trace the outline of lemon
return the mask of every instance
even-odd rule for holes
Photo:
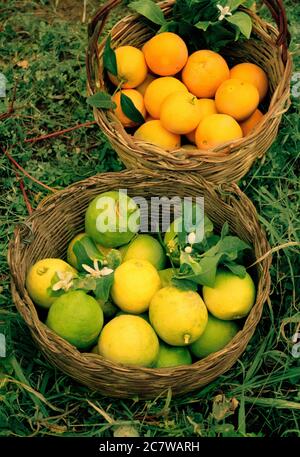
[[[163,248],[157,239],[147,234],[141,234],[136,237],[128,246],[124,257],[124,261],[132,259],[148,260],[158,271],[164,268],[166,261],[166,256]]]
[[[85,215],[85,232],[96,242],[107,248],[119,247],[128,243],[139,229],[140,219],[140,211],[134,200],[128,196],[125,192],[113,191],[109,191],[101,194],[96,197],[90,202]]]
[[[229,271],[223,271],[221,270],[217,272],[214,288],[203,286],[203,299],[209,311],[217,318],[225,320],[232,320],[244,317],[248,314],[254,303],[256,294],[254,282],[249,274],[247,272],[244,278],[240,278]]]
[[[177,271],[177,269],[173,268],[169,268],[162,270],[158,271],[159,276],[160,276],[162,287],[172,286],[172,279],[175,275]]]
[[[63,260],[56,258],[46,258],[37,262],[32,266],[30,268],[27,274],[26,281],[26,287],[30,297],[37,304],[45,308],[49,308],[57,297],[50,295],[49,289],[52,287],[55,276],[56,275],[58,283],[59,281],[57,274],[72,273],[73,277],[77,276],[77,271],[71,266]]]
[[[139,314],[147,310],[154,294],[158,291],[161,286],[160,278],[157,271],[149,261],[132,259],[121,264],[115,271],[113,285],[111,289],[111,296],[116,305],[124,311],[134,314]]]
[[[76,242],[81,240],[87,234],[83,233],[80,233],[74,237],[69,244],[67,250],[67,262],[75,268],[78,269],[79,267],[76,256],[73,250],[73,248]]]
[[[103,325],[103,313],[99,305],[95,299],[81,290],[75,290],[66,293],[57,298],[52,305],[47,316],[46,325],[61,337],[80,349],[87,349],[96,342]]]
[[[98,344],[99,350],[99,354],[108,359],[120,364],[144,367],[149,367],[153,366],[158,356],[159,346],[159,341],[152,327],[142,318],[138,316],[128,315],[121,315],[113,319],[105,325],[100,335]]]
[[[192,362],[192,358],[190,353],[187,347],[176,347],[167,345],[161,341],[160,344],[158,358],[155,364],[155,367],[158,368],[172,367],[186,365],[190,365]]]
[[[238,331],[238,325],[233,321],[226,321],[218,319],[213,316],[210,313],[208,317],[208,322],[206,327],[202,335],[195,342],[191,344],[190,349],[191,351],[196,357],[201,358],[205,357],[222,349],[231,341]]]
[[[152,325],[156,332],[164,342],[174,346],[182,346],[190,344],[200,337],[204,331],[208,320],[208,313],[205,305],[198,293],[190,290],[184,290],[174,287],[169,286],[161,289],[154,296],[151,301],[149,309],[149,317]]]

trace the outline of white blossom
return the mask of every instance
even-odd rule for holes
[[[190,246],[186,246],[185,248],[185,252],[189,254],[193,253],[192,252],[192,247]]]
[[[187,238],[188,242],[190,245],[194,244],[196,240],[196,236],[195,232],[191,232],[191,234],[190,232]]]
[[[221,21],[227,16],[231,16],[233,14],[230,11],[230,7],[228,5],[224,7],[222,5],[218,4],[217,5],[218,10],[219,8],[220,14],[218,20]]]
[[[59,279],[59,281],[55,283],[52,287],[52,290],[55,291],[61,290],[67,291],[72,287],[73,283],[73,273],[68,271],[63,272],[61,271],[57,271],[56,274]]]
[[[93,268],[88,265],[84,264],[82,266],[85,271],[91,276],[97,278],[111,274],[113,271],[113,270],[107,267],[103,267],[101,270],[99,267],[98,260],[95,259],[93,263]]]

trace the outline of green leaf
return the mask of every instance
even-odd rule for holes
[[[227,0],[226,5],[229,6],[231,12],[235,11],[239,6],[245,3],[245,0]]]
[[[236,236],[226,236],[225,238],[220,240],[219,245],[220,252],[227,253],[234,253],[237,255],[238,252],[246,249],[250,249],[250,246],[245,242],[238,237]]]
[[[103,56],[103,60],[104,68],[108,71],[113,75],[117,77],[118,76],[117,63],[115,51],[111,48],[111,36],[109,35],[105,43],[104,51]]]
[[[95,94],[87,98],[87,103],[92,106],[97,108],[108,109],[114,109],[116,108],[116,104],[112,101],[110,94],[104,91],[100,91]]]
[[[79,264],[79,269],[82,269],[82,264],[86,264],[92,266],[94,259],[103,260],[104,258],[103,254],[98,250],[95,244],[91,238],[86,235],[76,242],[73,247],[73,251],[77,260],[78,266]]]
[[[163,13],[161,9],[154,1],[150,0],[140,0],[129,3],[128,7],[134,11],[145,17],[152,22],[158,25],[165,25],[166,21]]]
[[[96,298],[104,302],[104,304],[108,300],[110,293],[111,288],[113,283],[114,275],[113,273],[110,274],[96,279],[96,285],[95,294]]]
[[[218,265],[222,256],[222,254],[221,253],[211,257],[205,257],[200,260],[199,264],[201,268],[202,272],[194,277],[193,280],[194,281],[199,284],[210,287],[213,287],[215,283],[216,274]]]
[[[93,277],[88,275],[86,275],[78,278],[73,281],[73,288],[76,290],[81,289],[79,290],[84,290],[88,292],[91,291],[95,291],[96,289],[96,278]]]
[[[246,269],[243,265],[239,265],[232,262],[224,262],[224,266],[226,266],[232,273],[241,278],[244,278],[246,274]]]
[[[221,239],[223,239],[227,234],[228,236],[229,230],[229,225],[227,221],[223,224],[221,231]]]
[[[123,93],[121,93],[121,108],[124,114],[131,120],[137,124],[141,124],[144,123],[144,118],[141,113],[137,109],[131,99]]]
[[[110,268],[114,270],[122,263],[122,257],[120,252],[116,249],[112,249],[107,255],[106,257],[107,265]]]
[[[200,21],[195,24],[195,26],[196,28],[201,30],[206,31],[211,24],[213,24],[213,22],[209,21]]]
[[[190,290],[197,291],[197,285],[195,282],[188,279],[178,277],[174,277],[171,281],[173,286],[179,288],[183,290]]]
[[[252,22],[251,18],[247,13],[243,12],[238,12],[230,16],[226,17],[225,19],[230,23],[236,26],[244,36],[248,39],[249,39],[251,34],[252,28]]]

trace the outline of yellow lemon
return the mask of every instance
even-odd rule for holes
[[[238,331],[238,325],[233,321],[226,321],[215,318],[213,315],[209,314],[208,318],[208,322],[206,327],[202,335],[195,342],[191,344],[190,349],[193,355],[199,358],[205,357],[222,349],[231,341]]]
[[[165,267],[166,260],[166,256],[163,248],[157,239],[147,234],[141,234],[136,237],[129,245],[124,256],[124,262],[131,259],[148,260],[158,271]]]
[[[111,295],[114,302],[124,311],[134,314],[139,314],[147,310],[154,294],[158,291],[161,286],[160,278],[157,271],[151,263],[146,260],[130,259],[123,263],[115,270],[114,281],[111,291]]]
[[[100,355],[114,362],[126,365],[145,367],[149,367],[153,366],[158,356],[159,346],[158,338],[150,324],[144,319],[138,316],[124,314],[114,318],[104,326],[99,338],[98,346]]]
[[[149,317],[152,325],[156,332],[163,341],[174,346],[184,346],[190,344],[200,337],[204,331],[208,320],[208,313],[205,305],[198,293],[190,290],[184,290],[174,287],[165,287],[158,291],[154,296],[151,301],[149,309]]]
[[[57,297],[49,295],[49,289],[52,285],[56,275],[57,281],[58,283],[61,279],[70,280],[77,275],[77,271],[71,266],[63,260],[56,258],[46,258],[37,262],[32,266],[30,268],[27,274],[26,281],[26,287],[30,297],[37,304],[45,308],[49,308]],[[67,273],[72,273],[64,278],[63,277]]]
[[[219,271],[217,273],[214,287],[203,286],[203,298],[206,305],[211,314],[220,319],[227,320],[232,320],[244,317],[248,314],[254,303],[256,294],[254,282],[249,274],[247,272],[245,277],[241,278],[228,271]]]

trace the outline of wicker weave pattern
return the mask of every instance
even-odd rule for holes
[[[266,2],[280,25],[281,30],[277,31],[274,27],[261,20],[255,13],[247,10],[253,20],[253,38],[247,41],[233,45],[221,52],[227,60],[232,64],[243,61],[249,61],[260,65],[267,73],[270,83],[270,91],[271,95],[269,109],[258,128],[246,137],[208,151],[180,149],[172,152],[167,152],[158,147],[134,138],[128,134],[113,113],[100,109],[94,108],[94,118],[127,168],[142,168],[181,171],[186,171],[190,170],[199,171],[203,177],[210,181],[218,184],[224,182],[236,182],[244,176],[257,158],[262,158],[276,137],[282,114],[288,109],[290,102],[290,91],[289,87],[292,66],[290,55],[287,51],[288,34],[282,1]],[[99,89],[106,90],[106,85],[102,59],[105,40],[99,44],[99,37],[109,14],[114,7],[119,4],[119,0],[110,0],[95,16],[90,25],[90,36],[87,57],[88,94],[93,94]],[[113,47],[128,44],[140,47],[151,37],[152,33],[136,15],[131,15],[124,18],[115,25],[111,31]],[[165,15],[169,14],[173,4],[173,0],[160,3]]]
[[[141,398],[152,398],[171,388],[174,396],[195,390],[208,383],[230,368],[245,349],[260,319],[264,303],[268,296],[270,288],[269,266],[271,261],[270,256],[251,269],[251,273],[257,284],[257,298],[243,328],[226,348],[190,366],[165,369],[130,368],[116,364],[94,354],[82,353],[48,329],[39,318],[38,312],[28,295],[25,285],[26,273],[30,265],[44,257],[65,257],[67,245],[74,235],[84,229],[84,214],[88,204],[94,196],[104,191],[122,188],[128,189],[128,195],[145,197],[156,196],[204,196],[206,213],[219,229],[227,219],[231,230],[253,246],[255,259],[259,258],[270,249],[264,233],[258,222],[256,210],[251,202],[235,184],[222,186],[217,190],[204,180],[194,174],[165,172],[162,179],[161,174],[141,170],[116,173],[105,173],[77,183],[45,199],[23,225],[17,227],[9,248],[9,262],[12,278],[12,295],[17,308],[28,326],[36,343],[51,363],[78,381],[105,394],[115,397],[130,397],[137,395]]]

